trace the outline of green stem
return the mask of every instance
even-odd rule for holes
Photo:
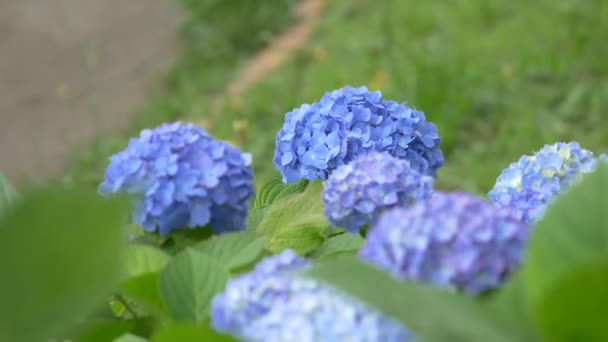
[[[132,317],[132,318],[137,319],[137,315],[136,313],[131,307],[123,296],[119,294],[115,294],[115,296],[114,296],[117,301],[122,304]]]

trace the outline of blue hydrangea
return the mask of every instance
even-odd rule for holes
[[[133,196],[135,201],[134,220],[147,231],[154,231],[158,228],[161,234],[166,234],[174,229],[185,227],[195,228],[210,225],[216,233],[245,229],[245,220],[248,208],[248,200],[254,195],[253,174],[250,167],[251,156],[241,152],[227,143],[213,139],[206,131],[193,125],[178,122],[162,125],[155,129],[142,131],[139,138],[132,139],[126,149],[112,156],[103,181],[98,188],[101,195],[126,194]]]
[[[517,162],[513,163],[500,174],[493,189],[488,194],[490,200],[500,205],[516,208],[522,211],[524,221],[528,223],[536,223],[542,216],[547,206],[561,193],[584,174],[591,172],[596,168],[598,159],[594,157],[592,152],[581,148],[577,142],[557,143],[553,145],[547,145],[531,156],[527,155],[522,156]]]
[[[424,282],[451,289],[460,290],[470,294],[475,294],[498,287],[509,274],[521,263],[529,230],[528,225],[522,222],[518,211],[507,208],[501,208],[467,193],[446,193],[436,192],[429,200],[415,204],[407,208],[395,208],[381,215],[368,234],[366,243],[359,252],[363,259],[384,269],[401,279]]]
[[[361,228],[373,220],[384,210],[397,206],[407,206],[419,200],[427,199],[433,191],[433,178],[422,174],[412,168],[407,160],[395,158],[389,154],[372,151],[368,154],[360,156],[351,162],[336,168],[324,183],[323,199],[325,206],[325,214],[333,225],[344,228],[353,233],[357,233]]]
[[[443,154],[439,147],[440,139],[434,124],[426,121],[424,113],[397,102],[384,100],[380,92],[371,92],[365,87],[355,88],[348,86],[341,89],[326,93],[320,101],[312,104],[305,104],[286,114],[284,125],[277,135],[274,162],[281,173],[285,182],[292,182],[302,179],[327,179],[330,172],[339,166],[350,162],[360,155],[373,151],[388,152],[394,156],[410,161],[412,167],[422,173],[435,176],[438,168],[444,164]]]
[[[298,273],[311,266],[310,261],[297,256],[289,249],[280,254],[267,258],[260,262],[252,272],[240,276],[230,281],[224,292],[215,297],[212,304],[212,325],[220,331],[232,334],[248,341],[312,341],[406,341],[411,340],[410,334],[401,325],[362,303],[347,297],[335,290],[314,280],[299,276]]]

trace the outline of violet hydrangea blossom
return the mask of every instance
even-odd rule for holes
[[[460,290],[466,293],[474,294],[495,288],[502,284],[505,278],[519,266],[522,260],[529,230],[529,226],[522,222],[518,211],[507,208],[501,208],[467,193],[446,193],[436,192],[429,200],[417,203],[408,208],[396,208],[382,214],[367,235],[367,241],[360,251],[361,258],[389,272],[398,278],[423,282],[446,288]]]
[[[104,181],[99,185],[99,191],[102,195],[125,194],[133,196],[135,202],[134,221],[148,231],[159,230],[161,234],[166,234],[174,229],[185,227],[195,228],[210,225],[216,233],[245,229],[245,220],[248,208],[248,200],[254,195],[253,174],[250,167],[251,157],[225,142],[215,140],[203,129],[190,124],[175,123],[164,124],[153,130],[143,130],[138,138],[132,139],[126,149],[110,157],[110,164],[107,168]]]
[[[522,211],[524,221],[528,223],[536,223],[542,216],[547,206],[561,193],[583,175],[592,171],[596,168],[598,160],[591,151],[583,149],[575,142],[568,143],[558,143],[551,145],[546,145],[539,151],[530,156],[525,154],[517,162],[513,163],[500,174],[493,189],[487,194],[490,200],[501,206],[506,206],[516,208]],[[605,155],[599,158],[606,158]]]
[[[321,100],[312,104],[305,104],[286,114],[284,125],[277,135],[274,162],[281,174],[284,182],[293,182],[302,179],[327,179],[330,172],[339,166],[350,162],[358,156],[372,151],[387,152],[399,158],[408,160],[413,168],[424,174],[436,176],[438,168],[444,164],[443,154],[439,147],[440,139],[435,125],[427,121],[423,112],[413,109],[406,105],[383,99],[379,91],[371,92],[365,87],[355,88],[348,86],[325,94]]]
[[[328,341],[412,341],[410,333],[401,325],[372,308],[333,289],[317,281],[300,276],[297,274],[311,266],[311,262],[298,256],[289,249],[279,254],[262,260],[252,272],[240,276],[228,282],[226,289],[213,299],[211,316],[213,328],[231,334],[248,341],[300,341],[305,342]]]
[[[405,207],[417,201],[427,199],[433,191],[433,178],[422,174],[412,168],[407,160],[396,158],[387,153],[373,152],[360,156],[351,162],[336,168],[324,183],[323,199],[325,207],[325,215],[334,226],[342,227],[355,234],[364,226],[372,221],[384,210],[398,206]]]

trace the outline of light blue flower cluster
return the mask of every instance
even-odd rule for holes
[[[406,209],[398,208],[385,212],[372,227],[360,252],[362,258],[402,279],[419,281],[474,294],[498,287],[509,274],[521,263],[529,229],[522,221],[518,211],[507,208],[501,208],[467,193],[444,193],[436,192],[429,200],[418,203]]]
[[[408,341],[412,338],[404,327],[373,309],[313,280],[299,276],[299,272],[309,267],[311,262],[297,256],[289,249],[280,254],[267,258],[260,262],[252,272],[240,276],[230,281],[224,292],[215,297],[212,304],[212,325],[218,330],[229,333],[249,341],[315,341]]]
[[[595,169],[598,161],[594,156],[592,152],[581,148],[577,142],[557,143],[553,145],[547,145],[531,156],[527,155],[522,156],[517,162],[513,163],[500,174],[493,189],[488,194],[490,200],[500,205],[516,208],[522,211],[524,221],[528,223],[536,223],[542,216],[547,206],[561,193],[584,174],[591,172]]]
[[[422,174],[410,167],[410,163],[406,160],[396,158],[387,153],[373,152],[358,157],[350,163],[337,167],[324,183],[323,199],[325,206],[325,215],[333,225],[344,228],[353,233],[357,233],[361,228],[376,218],[382,211],[396,206],[405,207],[419,200],[427,199],[433,191],[433,178]]]
[[[104,181],[99,185],[99,191],[102,195],[127,194],[134,196],[136,201],[134,220],[149,232],[158,228],[161,234],[166,234],[174,229],[185,227],[201,227],[210,224],[216,233],[244,229],[248,206],[248,200],[254,195],[253,174],[250,167],[251,157],[241,152],[227,143],[213,139],[206,131],[193,125],[176,122],[171,124],[164,124],[153,130],[143,130],[139,138],[132,139],[126,149],[110,158],[110,164],[107,168]]]
[[[355,88],[347,86],[341,89],[326,93],[320,101],[312,104],[305,104],[286,114],[284,125],[277,135],[274,162],[281,173],[285,182],[292,182],[302,179],[327,179],[330,172],[339,166],[348,163],[360,155],[373,151],[388,152],[396,157],[408,160],[413,168],[425,174],[436,176],[436,170],[444,164],[444,157],[439,147],[440,139],[434,124],[426,121],[424,113],[393,101],[384,100],[380,92],[371,92],[365,87]]]

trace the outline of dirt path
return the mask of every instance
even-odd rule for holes
[[[146,90],[156,84],[159,75],[170,66],[177,50],[175,30],[180,21],[179,9],[173,0],[58,0],[50,1],[28,0],[1,0],[0,5],[0,170],[14,181],[24,177],[45,177],[61,175],[66,161],[75,149],[89,145],[94,136],[125,128],[130,118],[143,103]]]

